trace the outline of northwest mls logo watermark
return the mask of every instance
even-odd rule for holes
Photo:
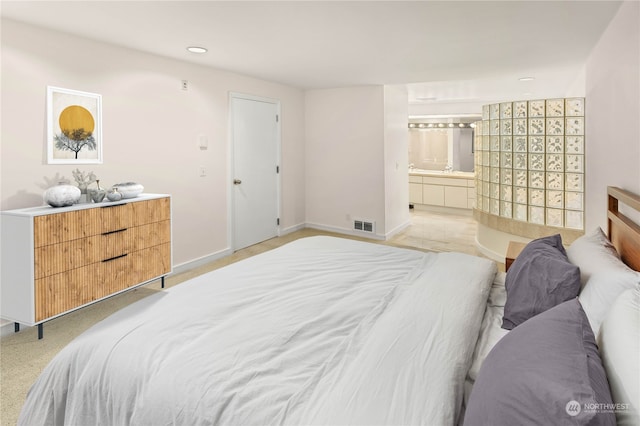
[[[580,403],[574,400],[571,400],[566,404],[565,409],[567,414],[572,417],[576,416],[580,413],[582,409]]]
[[[630,405],[627,403],[595,403],[597,402],[581,404],[578,401],[572,400],[565,405],[565,410],[568,415],[574,417],[578,415],[582,412],[597,413],[616,413],[628,410]]]

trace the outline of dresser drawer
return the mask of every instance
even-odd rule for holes
[[[134,225],[132,204],[138,203],[125,203],[121,204],[107,204],[98,208],[86,209],[57,214],[38,216],[34,218],[34,245],[37,247],[69,241],[128,228]]]
[[[35,279],[38,279],[57,274],[65,271],[79,268],[101,260],[100,235],[44,246],[34,248],[34,273]]]
[[[37,279],[74,269],[131,252],[134,248],[134,232],[131,228],[85,238],[36,248],[34,254],[34,272]]]
[[[34,217],[34,246],[39,247],[78,239],[96,235],[101,233],[101,220],[100,209],[87,209],[56,214],[52,214]]]
[[[164,221],[152,223],[136,227],[131,230],[134,236],[133,241],[134,246],[133,250],[140,250],[162,244],[171,241],[171,225],[169,220],[164,220]]]
[[[159,199],[149,200],[140,202],[132,203],[133,215],[133,220],[136,225],[140,225],[157,222],[168,220],[170,219],[170,198],[161,198]]]
[[[165,243],[157,246],[132,252],[128,254],[111,260],[100,262],[98,277],[96,298],[100,298],[126,289],[133,286],[150,280],[159,276],[168,274],[171,269],[170,243]]]
[[[125,254],[127,254],[133,251],[135,246],[135,235],[134,228],[128,228],[117,231],[113,231],[109,233],[106,233],[100,236],[100,258],[95,261],[102,261]]]
[[[132,205],[137,203],[122,203],[120,204],[107,204],[96,209],[100,214],[100,233],[102,234],[129,228],[135,225]]]
[[[36,322],[41,321],[50,317],[63,313],[90,302],[96,299],[95,288],[98,281],[98,274],[96,268],[96,264],[92,264],[83,267],[49,276],[44,278],[35,280],[35,318]]]
[[[133,253],[128,253],[115,258],[109,259],[102,261],[97,265],[98,281],[96,284],[96,295],[98,299],[126,289],[141,282],[137,278],[137,274],[132,269],[135,257]]]
[[[135,252],[132,255],[132,268],[136,275],[138,282],[142,282],[147,281],[155,277],[168,274],[171,270],[171,264],[170,243],[165,243],[160,245]]]

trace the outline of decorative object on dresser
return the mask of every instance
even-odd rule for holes
[[[122,194],[122,198],[126,199],[130,198],[134,198],[143,192],[144,188],[141,184],[133,182],[127,182],[125,183],[120,183],[113,185],[116,190]]]
[[[61,207],[70,206],[77,203],[81,197],[81,190],[77,187],[68,184],[60,183],[59,185],[55,185],[47,189],[43,194],[43,198],[46,203],[53,207]]]
[[[164,288],[164,277],[172,271],[171,228],[171,200],[168,194],[143,194],[137,198],[108,204],[81,204],[63,208],[37,207],[2,212],[2,265],[0,289],[0,306],[2,318],[15,322],[17,332],[20,324],[38,325],[39,338],[42,338],[42,323],[100,300],[160,278]]]
[[[112,188],[106,195],[107,199],[110,201],[119,201],[123,198],[121,193],[119,192],[117,188]]]
[[[94,203],[99,203],[103,201],[106,195],[106,190],[103,189],[100,185],[99,180],[96,180],[96,184],[97,186],[94,190],[93,188],[89,190],[89,195],[91,199]]]
[[[87,189],[89,185],[97,180],[96,175],[92,172],[87,173],[81,172],[78,168],[72,171],[75,182],[76,181],[81,192],[80,203],[87,203],[90,201]]]

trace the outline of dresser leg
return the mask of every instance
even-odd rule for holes
[[[16,333],[20,331],[20,324],[17,322],[15,322],[14,325],[14,332],[16,332]]]
[[[38,324],[38,338],[40,341],[43,337],[43,323],[39,323],[41,324]]]
[[[165,278],[163,275],[161,278],[161,288],[165,288]]]

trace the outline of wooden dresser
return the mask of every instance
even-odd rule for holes
[[[60,208],[42,207],[3,211],[1,221],[1,256],[0,317],[15,322],[17,331],[20,324],[39,326],[39,338],[42,338],[42,323],[105,298],[160,278],[164,281],[164,276],[172,272],[171,227],[171,197],[163,194],[143,194],[135,198],[96,204],[83,204]]]

